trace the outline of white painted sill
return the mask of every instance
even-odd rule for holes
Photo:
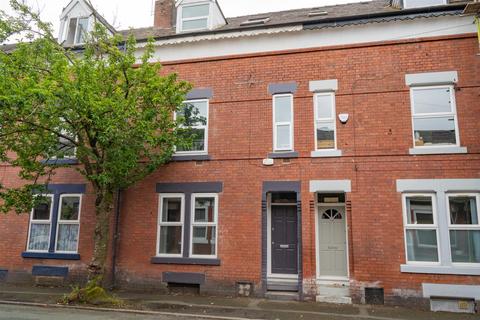
[[[454,146],[456,147],[426,147],[410,148],[409,150],[409,154],[412,155],[423,155],[444,154],[466,154],[468,151],[466,147],[458,147]]]
[[[315,158],[324,157],[341,157],[342,155],[342,151],[340,150],[319,150],[315,151],[312,151],[311,153],[311,157]]]
[[[460,275],[480,275],[480,267],[470,267],[448,266],[434,266],[416,265],[412,265],[404,264],[400,266],[400,268],[402,273],[412,273],[433,274],[437,274]]]

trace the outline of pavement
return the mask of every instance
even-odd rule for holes
[[[480,315],[444,313],[435,313],[405,308],[378,306],[354,305],[341,305],[306,302],[290,302],[248,298],[228,297],[217,297],[197,295],[164,295],[151,292],[135,292],[117,291],[113,293],[126,303],[122,310],[96,306],[64,306],[56,303],[64,294],[69,292],[69,288],[53,288],[0,285],[0,320],[8,319],[13,320],[48,320],[67,319],[71,320],[136,319],[184,320],[197,319],[236,320],[350,320],[354,319],[363,320],[468,320],[473,319],[480,320]]]

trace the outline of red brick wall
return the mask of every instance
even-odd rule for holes
[[[82,199],[82,204],[80,220],[79,253],[81,257],[81,261],[69,261],[42,259],[23,259],[20,254],[26,250],[29,226],[29,214],[24,214],[18,215],[11,213],[4,215],[0,214],[0,267],[9,270],[9,278],[13,281],[31,281],[30,276],[33,265],[69,266],[69,275],[77,279],[86,276],[86,267],[91,258],[93,249],[93,236],[95,219],[94,206],[95,195],[87,183],[87,189]],[[53,179],[55,184],[74,184],[85,183],[81,176],[75,171],[67,169],[62,169],[57,171]],[[18,178],[16,169],[8,167],[4,167],[0,178],[3,184],[7,187],[14,187],[18,186],[23,182]]]
[[[215,95],[210,102],[209,150],[212,160],[204,162],[171,163],[124,193],[121,217],[121,233],[117,268],[120,281],[132,285],[159,284],[164,271],[206,272],[208,284],[232,289],[236,280],[249,280],[261,285],[261,182],[269,180],[302,180],[303,275],[306,280],[315,279],[315,220],[309,204],[315,199],[308,189],[310,180],[348,179],[352,181],[352,193],[347,196],[353,206],[349,216],[350,272],[355,288],[375,282],[384,287],[387,296],[398,295],[397,289],[421,290],[421,282],[480,284],[480,277],[409,274],[399,272],[405,258],[401,196],[396,190],[395,179],[480,178],[480,90],[478,44],[474,36],[456,38],[409,41],[379,45],[334,48],[283,53],[165,64],[164,72],[177,71],[182,79],[190,80],[197,87],[212,87]],[[218,254],[222,266],[155,265],[150,262],[156,251],[158,199],[154,185],[159,182],[190,182],[195,181],[224,181],[224,191],[219,197],[219,225]],[[405,84],[405,73],[458,70],[459,78],[456,95],[461,144],[468,148],[468,155],[409,156],[408,151],[412,146],[412,136],[409,89]],[[309,158],[314,147],[313,94],[307,90],[309,80],[338,79],[339,87],[336,97],[336,113],[350,113],[350,120],[344,125],[337,122],[337,139],[344,156],[340,158]],[[273,167],[262,167],[262,161],[272,149],[272,100],[267,91],[268,84],[295,80],[300,86],[294,97],[295,150],[301,154],[289,164],[277,159]],[[28,217],[0,216],[0,253],[0,267],[23,269],[33,263],[19,258],[27,237]],[[80,249],[83,258],[79,265],[87,264],[91,252],[92,208],[85,205],[83,210]],[[55,177],[59,181],[80,179],[66,174]],[[251,86],[243,83],[250,78],[255,81]],[[12,178],[7,169],[4,177]],[[12,243],[4,239],[16,239]]]

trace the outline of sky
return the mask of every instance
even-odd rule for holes
[[[102,15],[118,30],[127,29],[131,27],[137,28],[144,27],[148,27],[153,25],[153,4],[155,0],[91,0],[93,4]],[[291,9],[314,7],[336,4],[356,2],[360,2],[362,0],[218,0],[219,3],[224,13],[227,17],[231,17],[257,13],[286,10]],[[39,11],[43,20],[52,23],[56,32],[59,27],[59,17],[62,10],[69,2],[69,0],[24,0],[28,4]],[[0,10],[9,11],[9,0],[0,0]]]

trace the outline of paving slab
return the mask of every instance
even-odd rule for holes
[[[153,292],[131,292],[121,290],[112,293],[126,302],[124,308],[146,312],[155,312],[159,315],[166,315],[175,314],[188,317],[211,317],[211,319],[245,319],[290,320],[294,319],[305,320],[349,320],[353,319],[364,320],[474,320],[480,320],[480,315],[455,314],[451,313],[435,313],[405,308],[378,306],[354,305],[340,305],[310,302],[289,302],[260,299],[231,297],[227,296],[183,295],[176,294],[172,295],[160,294]],[[40,303],[54,306],[63,295],[69,292],[70,288],[55,288],[0,285],[0,307],[2,302]]]

